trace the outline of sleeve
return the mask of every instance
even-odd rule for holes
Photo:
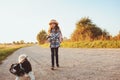
[[[59,37],[61,43],[63,40],[63,38],[61,30],[60,31],[60,36]]]
[[[51,42],[52,38],[52,34],[51,32],[47,38],[48,42]]]
[[[49,42],[51,41],[50,36],[47,37],[47,38],[48,43]]]

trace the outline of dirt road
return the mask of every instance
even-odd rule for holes
[[[10,75],[9,68],[12,63],[16,63],[17,61],[18,56],[23,53],[28,55],[30,60],[33,67],[33,70],[35,74],[36,80],[120,80],[120,49],[83,49],[65,48],[60,48],[59,56],[60,58],[60,68],[55,68],[57,69],[53,71],[49,68],[51,68],[51,66],[50,49],[48,48],[42,48],[38,46],[31,46],[33,47],[28,47],[20,49],[15,52],[5,60],[4,59],[3,64],[0,65],[0,80],[14,80],[15,78],[15,76],[11,74]],[[40,65],[33,60],[32,61],[31,57],[35,59],[36,61],[40,63]]]

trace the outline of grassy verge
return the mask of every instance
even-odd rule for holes
[[[15,51],[23,47],[29,46],[27,45],[0,45],[0,64],[3,62],[1,61],[7,58],[5,57],[7,57]]]
[[[98,41],[100,40],[96,41],[98,40],[94,41],[86,41],[72,42],[63,42],[61,43],[61,47],[66,48],[120,48],[120,41],[108,41],[110,40],[106,41],[108,40],[104,41]],[[49,44],[47,43],[40,46],[44,47],[49,47]]]

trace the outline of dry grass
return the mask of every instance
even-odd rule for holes
[[[95,41],[85,41],[73,42],[65,41],[67,42],[62,42],[61,45],[62,48],[120,48],[120,41],[114,41],[116,40],[112,41],[108,40],[104,41],[97,40]],[[49,44],[47,43],[40,46],[44,47],[49,47]]]
[[[23,44],[21,45],[0,45],[0,62],[1,64],[3,59],[4,61],[4,59],[15,51],[23,47],[28,46],[28,45]]]

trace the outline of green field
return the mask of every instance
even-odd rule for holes
[[[115,41],[110,40],[106,41],[108,40],[104,41],[97,40],[95,41],[84,41],[74,42],[70,42],[66,41],[68,42],[63,42],[61,43],[61,47],[66,48],[120,48],[120,41],[117,41],[113,40]],[[44,47],[49,47],[49,45],[50,44],[46,43],[40,46]]]
[[[2,59],[3,60],[15,51],[23,47],[27,46],[29,45],[25,45],[21,44],[23,45],[0,45],[0,65],[2,63]]]

